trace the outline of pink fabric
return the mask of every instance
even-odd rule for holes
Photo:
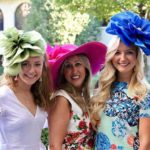
[[[83,54],[87,56],[89,60],[91,66],[92,74],[96,74],[103,66],[104,64],[107,47],[102,43],[94,41],[95,42],[89,42],[82,45],[78,47],[78,46],[71,44],[66,44],[62,46],[56,45],[55,47],[51,47],[48,43],[47,47],[47,51],[46,51],[48,58],[48,60],[51,70],[53,81],[57,81],[58,72],[61,66],[65,59],[71,56],[79,54]],[[55,85],[57,84],[56,82]]]

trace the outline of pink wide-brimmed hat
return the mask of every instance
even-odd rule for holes
[[[59,71],[62,64],[68,57],[80,54],[82,54],[88,57],[91,66],[91,70],[93,75],[95,74],[102,68],[104,64],[107,47],[102,43],[94,41],[95,42],[89,42],[84,44],[80,46],[72,45],[74,44],[66,44],[62,46],[56,45],[55,47],[51,47],[48,43],[47,47],[47,51],[46,52],[48,57],[48,61],[51,69],[52,78],[54,82],[54,86],[57,87],[57,83],[58,79]]]

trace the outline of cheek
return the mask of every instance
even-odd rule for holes
[[[64,76],[67,80],[68,79],[70,72],[68,70],[64,70]]]
[[[86,69],[84,68],[82,72],[83,72],[84,76],[86,76]]]
[[[118,57],[117,56],[113,56],[113,59],[112,57],[111,61],[113,64],[116,60],[117,62]]]
[[[115,66],[116,62],[116,59],[114,57],[111,61],[111,64]]]

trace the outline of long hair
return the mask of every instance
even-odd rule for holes
[[[34,103],[43,109],[46,110],[48,109],[50,102],[50,97],[53,90],[52,88],[52,84],[51,75],[49,74],[50,70],[50,69],[47,64],[48,64],[46,56],[44,56],[43,69],[41,79],[40,79],[34,83],[31,87],[31,91],[33,95],[34,99]],[[5,74],[2,77],[1,82],[0,80],[0,85],[7,85],[11,87],[12,87],[12,89],[16,87],[18,83],[19,82],[15,79],[16,77],[17,76],[12,76]]]
[[[39,106],[45,109],[48,109],[49,108],[50,100],[51,95],[53,91],[52,84],[52,80],[50,72],[50,68],[48,64],[48,61],[46,56],[44,56],[43,72],[42,73],[41,79],[39,79],[36,83],[32,85],[31,90],[34,96],[35,103]]]
[[[58,84],[58,86],[59,84],[58,89],[64,89],[73,99],[79,106],[82,110],[84,112],[88,112],[88,106],[90,98],[90,89],[91,73],[90,64],[88,58],[86,56],[82,55],[76,55],[79,56],[79,57],[83,63],[85,68],[86,68],[86,74],[83,85],[82,92],[81,94],[74,86],[73,86],[68,82],[67,81],[64,76],[64,62],[62,65],[59,73],[60,75],[59,74]]]
[[[112,88],[113,82],[117,80],[116,75],[117,77],[117,72],[115,68],[112,63],[112,59],[116,52],[117,52],[119,44],[121,42],[119,37],[115,37],[111,42],[108,47],[108,51],[106,55],[106,61],[103,69],[100,75],[99,82],[99,86],[97,95],[93,96],[90,106],[91,113],[93,118],[99,118],[96,116],[100,115],[97,113],[99,113],[104,109],[106,101],[110,98],[110,93]],[[145,80],[144,71],[143,69],[144,65],[143,56],[141,51],[137,46],[137,59],[136,64],[133,70],[134,70],[129,84],[128,87],[128,92],[130,96],[137,96],[141,98],[139,99],[143,99],[146,95],[148,91],[149,86],[147,81]],[[93,123],[97,122],[94,119]]]

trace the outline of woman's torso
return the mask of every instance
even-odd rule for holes
[[[63,90],[59,90],[56,94],[56,95],[60,95],[65,97],[69,102],[71,105],[70,120],[66,136],[65,137],[63,145],[63,149],[68,149],[66,150],[72,149],[72,150],[88,149],[88,150],[92,149],[93,145],[93,139],[94,133],[92,129],[88,113],[85,113],[83,114],[81,109],[69,95]]]
[[[147,95],[147,96],[144,101],[139,102],[136,96],[132,98],[130,98],[127,94],[127,83],[123,82],[115,82],[115,87],[112,91],[111,98],[106,102],[106,106],[103,112],[100,114],[101,118],[101,122],[99,126],[97,135],[96,136],[96,150],[138,150],[139,144],[138,130],[139,118],[142,117],[150,117],[150,104],[150,95]]]
[[[16,97],[12,90],[7,86],[2,86],[0,89],[1,93],[0,94],[0,150],[40,150],[41,146],[41,141],[40,139],[43,126],[47,117],[47,113],[39,108],[37,105],[37,107],[35,115],[34,115],[21,103],[19,101]]]

